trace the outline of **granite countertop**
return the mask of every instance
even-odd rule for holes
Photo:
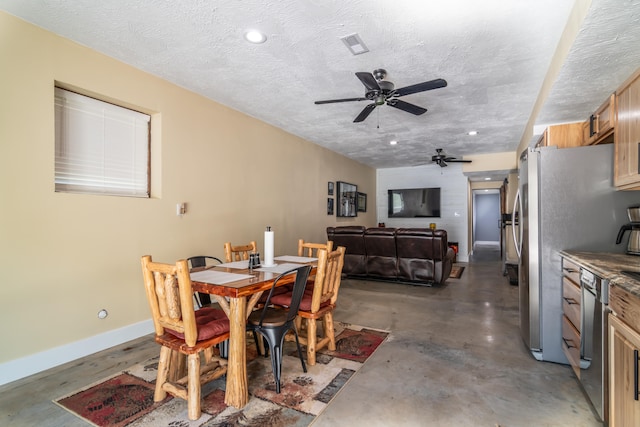
[[[560,255],[566,257],[581,266],[589,270],[598,276],[608,280],[613,284],[640,298],[640,281],[622,273],[622,271],[635,271],[640,273],[640,256],[615,253],[570,251],[561,251]]]

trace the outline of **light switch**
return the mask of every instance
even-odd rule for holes
[[[186,203],[178,203],[176,207],[176,214],[179,216],[186,214]]]

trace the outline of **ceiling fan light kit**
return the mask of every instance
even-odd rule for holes
[[[390,81],[384,80],[387,74],[386,70],[382,69],[375,69],[373,73],[363,72],[355,72],[356,75],[366,88],[365,96],[360,98],[348,98],[318,101],[314,104],[321,104],[370,100],[373,103],[367,105],[354,120],[355,123],[364,121],[376,107],[386,104],[390,106],[415,115],[420,115],[425,113],[428,109],[398,99],[399,97],[430,90],[446,87],[448,83],[443,79],[437,79],[404,87],[399,89],[395,89],[395,85]]]

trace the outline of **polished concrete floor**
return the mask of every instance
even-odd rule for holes
[[[599,426],[569,366],[536,361],[525,349],[519,334],[517,286],[512,286],[502,274],[498,251],[490,248],[477,248],[460,279],[450,279],[443,287],[427,287],[352,280],[343,280],[335,320],[391,331],[390,339],[381,346],[313,424],[314,427],[339,426],[579,426]],[[87,426],[82,421],[51,403],[52,399],[117,372],[138,361],[157,354],[157,346],[146,337],[0,387],[0,426]]]

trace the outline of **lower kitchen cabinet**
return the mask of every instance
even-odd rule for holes
[[[614,315],[609,314],[609,392],[610,396],[609,427],[626,426],[640,426],[639,373],[640,334]]]
[[[580,379],[581,373],[580,360],[581,362],[581,299],[580,276],[580,266],[568,259],[564,257],[562,259],[563,278],[562,293],[562,306],[563,310],[562,323],[562,349],[574,371],[577,378]]]

